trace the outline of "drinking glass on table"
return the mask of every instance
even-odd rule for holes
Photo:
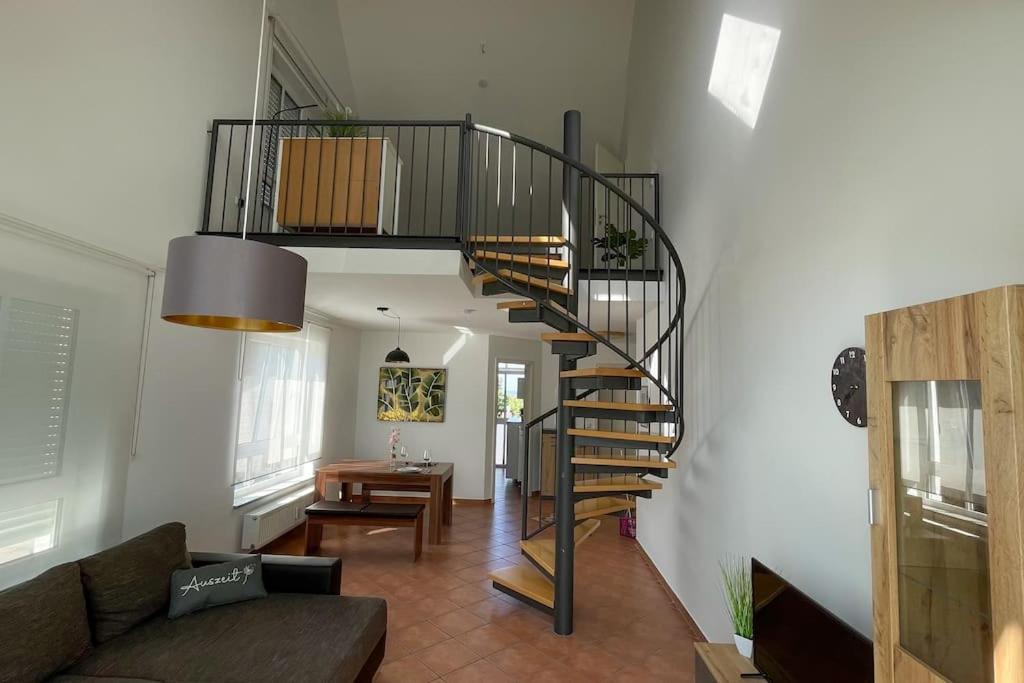
[[[402,445],[400,452],[400,456],[403,466],[408,465],[408,452],[406,446]]]
[[[424,449],[422,458],[424,465],[429,467],[431,463],[431,455],[429,449]]]

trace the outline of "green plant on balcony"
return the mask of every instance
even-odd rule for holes
[[[649,243],[648,238],[638,238],[635,229],[619,230],[613,223],[609,222],[605,224],[605,233],[604,237],[593,239],[594,246],[605,250],[600,261],[607,263],[614,261],[621,267],[625,266],[634,259],[642,257],[646,251]]]
[[[338,123],[324,127],[324,137],[333,137],[337,138],[363,136],[366,129],[362,126],[355,125],[347,122],[351,120],[353,116],[353,111],[350,107],[346,107],[342,110],[328,110],[323,113],[323,119],[338,122]]]

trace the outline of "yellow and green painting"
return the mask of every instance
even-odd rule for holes
[[[379,373],[377,420],[381,421],[398,422],[444,422],[446,393],[446,369],[403,368],[399,367],[381,367]]]

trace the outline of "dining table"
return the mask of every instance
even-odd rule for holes
[[[372,491],[407,491],[426,492],[430,494],[427,500],[428,522],[428,544],[442,544],[442,526],[452,526],[453,504],[454,464],[449,462],[437,462],[396,467],[388,460],[361,460],[355,459],[341,461],[317,468],[315,479],[315,501],[324,500],[328,483],[335,482],[339,484],[340,499],[346,501],[352,498],[353,485],[359,483],[362,488],[361,494],[367,501]]]

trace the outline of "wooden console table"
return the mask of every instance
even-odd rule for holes
[[[428,504],[428,543],[436,545],[442,543],[442,524],[449,527],[452,523],[454,463],[435,462],[427,471],[416,473],[404,473],[390,470],[389,462],[385,460],[346,460],[317,469],[315,483],[317,501],[324,499],[328,482],[339,482],[342,500],[350,499],[351,484],[359,483],[380,490],[418,491],[430,493]]]
[[[752,681],[764,681],[760,678],[741,678],[742,674],[756,673],[756,670],[748,659],[740,655],[734,644],[728,643],[724,644],[696,643],[695,672],[695,683],[748,683]]]

